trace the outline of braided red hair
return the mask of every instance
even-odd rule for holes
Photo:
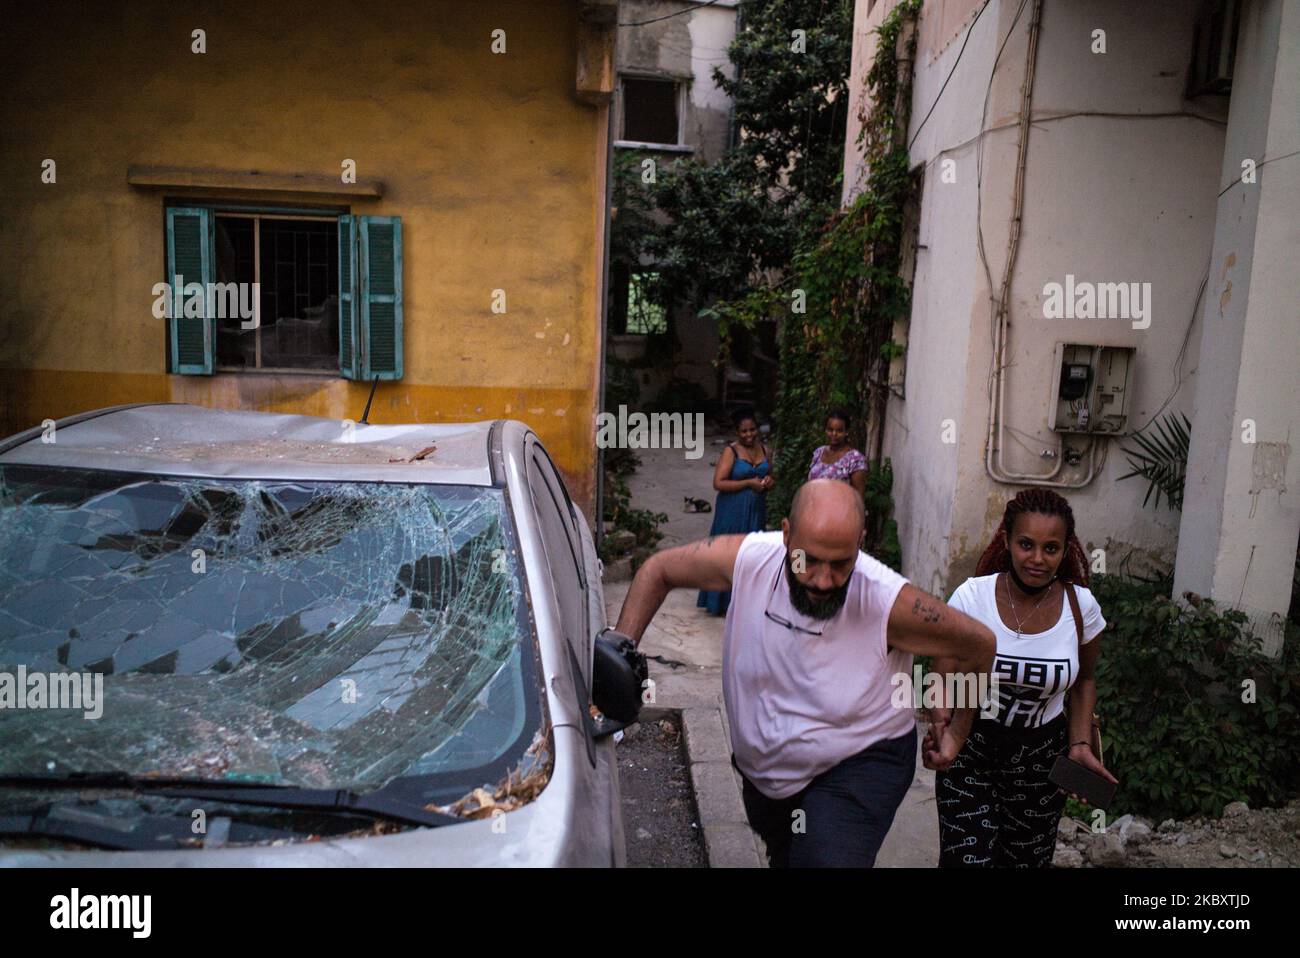
[[[977,564],[975,575],[982,576],[1011,570],[1011,558],[1008,542],[1016,517],[1030,513],[1060,517],[1066,525],[1065,553],[1057,574],[1060,579],[1086,587],[1089,583],[1088,563],[1082,546],[1076,536],[1073,513],[1067,499],[1048,489],[1032,488],[1021,491],[1007,503],[999,530]]]

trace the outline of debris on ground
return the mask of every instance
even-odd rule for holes
[[[679,722],[671,719],[630,725],[618,750],[619,779],[628,865],[632,867],[707,867],[707,862]]]
[[[1300,798],[1280,808],[1251,809],[1243,802],[1228,803],[1219,818],[1200,817],[1179,822],[1169,818],[1157,825],[1141,817],[1126,815],[1109,823],[1103,832],[1094,831],[1085,823],[1066,817],[1058,825],[1058,842],[1053,864],[1057,867],[1115,867],[1138,868],[1183,867],[1300,867]]]

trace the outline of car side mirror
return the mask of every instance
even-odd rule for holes
[[[607,720],[601,732],[609,734],[636,721],[641,708],[643,687],[648,678],[648,664],[644,655],[639,653],[629,637],[612,630],[608,630],[595,637],[592,686],[592,701]],[[618,724],[610,727],[610,722]]]

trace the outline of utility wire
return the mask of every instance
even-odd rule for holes
[[[1050,122],[1081,117],[1099,117],[1121,119],[1134,119],[1191,118],[1221,127],[1226,126],[1226,122],[1192,112],[1182,111],[1155,113],[1130,113],[1107,111],[1072,111],[1064,113],[1039,115],[1031,118],[1030,125],[1036,127]],[[1019,122],[1015,121],[985,128],[972,137],[938,151],[927,162],[927,168],[950,154],[958,152],[973,144],[979,143],[990,134],[1019,127]]]
[[[993,305],[994,292],[991,275],[986,253],[982,224],[982,179],[983,133],[987,116],[988,103],[998,64],[1004,49],[1014,31],[1028,0],[1022,1],[995,56],[986,89],[980,121],[981,137],[976,151],[977,179],[976,189],[977,205],[976,217],[977,223],[977,247],[985,274],[989,293],[990,306]],[[997,351],[995,347],[996,327],[996,316],[992,315],[994,321],[990,327],[991,354],[989,371],[990,381],[994,374],[997,361]]]
[[[989,4],[990,0],[985,0],[965,32],[965,36],[956,58],[934,101],[919,125],[912,139],[908,144],[909,151],[919,136],[922,129],[936,108],[960,61],[974,28],[980,17]]]
[[[628,27],[635,27],[657,22],[685,14],[706,7],[714,5],[719,0],[705,0],[705,2],[696,3],[691,6],[675,12],[661,16],[641,21],[629,22],[620,22],[617,26]]]
[[[1291,157],[1300,154],[1300,150],[1296,150],[1282,155],[1266,159],[1257,165],[1255,169],[1257,170],[1273,162]],[[1217,195],[1221,197],[1234,186],[1241,182],[1240,177],[1236,177]]]
[[[1209,278],[1210,267],[1208,264],[1200,285],[1189,322],[1185,331],[1180,350],[1177,355],[1173,369],[1174,377],[1174,386],[1170,394],[1156,411],[1150,416],[1145,424],[1127,435],[1135,436],[1146,430],[1169,405],[1180,390],[1183,381],[1182,366],[1190,339],[1190,335],[1196,319],[1200,314],[1200,306]]]

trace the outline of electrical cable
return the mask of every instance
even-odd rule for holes
[[[1135,436],[1147,429],[1169,405],[1180,390],[1183,380],[1181,369],[1186,353],[1191,331],[1200,312],[1200,304],[1208,282],[1210,267],[1207,263],[1207,268],[1200,284],[1189,322],[1185,331],[1180,349],[1176,357],[1173,369],[1174,377],[1174,388],[1162,404],[1142,426],[1127,435]]]
[[[1271,158],[1268,158],[1256,165],[1255,169],[1258,170],[1271,163],[1300,154],[1300,149]],[[1218,193],[1218,197],[1222,197],[1227,192],[1234,186],[1241,182],[1240,177],[1237,177]]]
[[[1221,127],[1226,126],[1226,122],[1188,111],[1149,113],[1128,113],[1108,111],[1073,111],[1065,113],[1031,117],[1030,126],[1079,117],[1096,117],[1120,119],[1145,119],[1192,118]],[[985,128],[972,137],[936,152],[926,163],[927,169],[949,154],[960,151],[973,144],[981,143],[990,134],[1018,127],[1018,121]]]
[[[919,136],[922,129],[936,108],[960,61],[974,28],[980,17],[989,4],[990,0],[985,0],[966,30],[964,39],[955,60],[934,101],[919,125],[912,139],[908,144],[908,152]]]
[[[695,3],[691,6],[672,13],[642,21],[630,22],[620,22],[616,25],[623,27],[634,27],[662,21],[701,9],[716,4],[720,0],[704,0],[704,2]]]
[[[977,171],[976,196],[977,200],[977,246],[985,274],[989,294],[990,306],[994,305],[994,291],[984,243],[982,224],[982,168],[983,140],[981,139],[976,153]],[[987,108],[991,89],[1002,53],[1020,18],[1028,0],[1022,0],[1005,37],[996,54],[986,89],[980,123],[982,137],[987,114]],[[997,359],[995,328],[997,323],[992,323],[990,329],[990,337],[991,353],[989,375],[992,380]]]

